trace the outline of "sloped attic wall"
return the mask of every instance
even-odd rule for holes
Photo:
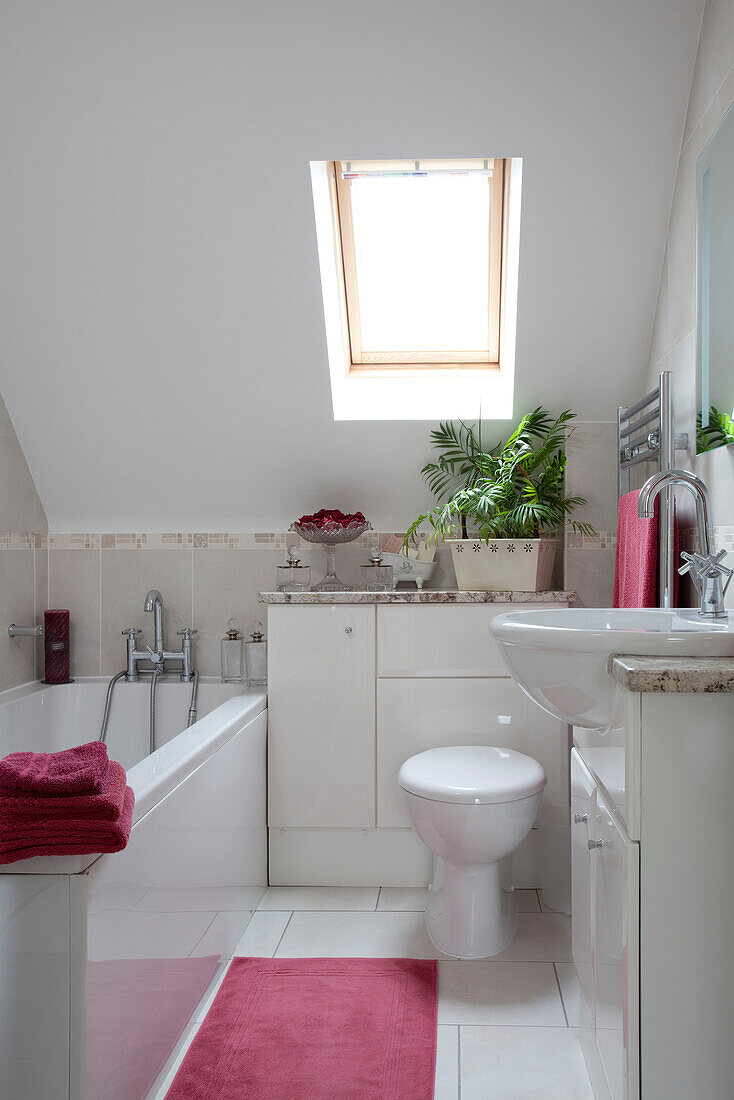
[[[734,101],[734,3],[708,0],[705,8],[679,159],[649,360],[639,388],[643,393],[653,387],[661,370],[673,371],[677,430],[688,432],[690,443],[689,452],[677,456],[678,464],[697,473],[710,486],[717,547],[727,549],[730,559],[734,559],[734,446],[725,447],[697,456],[695,450],[697,401],[696,396],[696,160]],[[693,527],[694,515],[689,494],[682,492],[678,505],[684,524]],[[730,591],[727,602],[734,608],[734,591]]]
[[[701,11],[700,0],[621,0],[578,4],[577,0],[404,0],[243,3],[239,0],[37,3],[2,5],[0,44],[3,178],[1,244],[7,274],[0,302],[0,383],[54,531],[283,530],[295,515],[328,504],[364,510],[380,530],[400,530],[427,501],[418,472],[427,455],[427,423],[333,423],[308,168],[311,158],[519,154],[524,160],[515,412],[543,403],[555,409],[572,405],[585,420],[612,420],[617,403],[637,385],[647,352],[668,210]]]
[[[44,535],[48,529],[45,514],[4,401],[0,395],[0,691],[34,679],[35,646],[32,639],[9,639],[6,628],[11,622],[27,625],[36,622],[46,605],[46,551],[40,545],[36,549],[37,535]]]

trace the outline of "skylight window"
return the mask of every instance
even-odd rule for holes
[[[495,419],[512,416],[521,176],[522,161],[488,158],[465,160],[332,161],[311,163],[322,284],[335,418],[362,419],[434,418],[478,415],[481,401]]]
[[[341,246],[352,369],[366,368],[484,366],[498,365],[503,222],[504,161],[492,159],[471,161],[335,162],[333,169],[337,198],[336,211]]]

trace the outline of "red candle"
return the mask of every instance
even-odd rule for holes
[[[50,684],[61,684],[70,682],[70,614],[68,609],[51,609],[44,612],[45,683]]]

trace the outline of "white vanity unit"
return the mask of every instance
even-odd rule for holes
[[[512,681],[488,627],[492,619],[510,606],[566,607],[573,593],[479,593],[397,591],[377,593],[263,593],[260,598],[268,604],[269,676],[269,822],[271,883],[290,885],[369,885],[424,886],[431,877],[430,855],[414,832],[397,775],[402,763],[413,754],[438,746],[487,744],[517,749],[539,760],[549,777],[536,828],[516,852],[512,868],[515,886],[543,886],[549,906],[569,911],[569,726],[539,710]]]
[[[573,953],[580,983],[580,1035],[596,1098],[654,1100],[728,1100],[734,1093],[734,1037],[731,1014],[734,1001],[734,802],[731,791],[734,768],[734,658],[659,657],[610,657],[617,695],[614,727],[605,734],[575,727],[572,766]]]

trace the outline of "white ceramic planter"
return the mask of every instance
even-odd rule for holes
[[[458,589],[462,591],[542,591],[550,588],[555,555],[560,539],[497,539],[486,543],[480,539],[470,539],[446,540],[451,549]]]

